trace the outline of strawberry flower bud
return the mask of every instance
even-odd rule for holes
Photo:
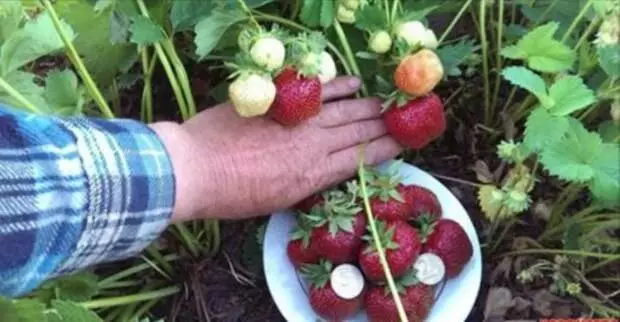
[[[339,5],[337,11],[337,15],[336,17],[339,22],[347,24],[353,24],[355,21],[355,11],[349,9],[343,5]]]
[[[322,51],[320,58],[320,64],[318,77],[322,84],[327,83],[332,80],[337,76],[337,70],[336,65],[331,55],[327,51]]]
[[[392,39],[387,31],[381,30],[371,35],[369,42],[369,48],[374,52],[378,54],[382,54],[388,52],[392,45]]]
[[[268,36],[258,39],[251,48],[250,55],[255,63],[271,72],[279,68],[283,65],[286,51],[282,42],[278,39],[272,36]]]

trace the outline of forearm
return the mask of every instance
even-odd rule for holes
[[[168,225],[173,211],[175,195],[175,179],[170,158],[162,142],[151,129],[137,122],[125,120],[109,121],[81,118],[63,120],[16,113],[0,108],[0,295],[22,296],[50,277],[71,272],[99,263],[127,258],[138,253],[156,238]]]

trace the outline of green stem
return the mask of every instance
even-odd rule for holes
[[[388,18],[388,22],[391,24],[394,20],[397,14],[399,4],[399,0],[394,0],[393,2],[391,16],[389,20]]]
[[[343,29],[339,22],[336,19],[334,22],[334,27],[349,63],[355,75],[362,79],[362,76],[346,36]],[[364,82],[362,82],[361,93],[362,91],[363,96],[368,96],[368,91],[366,87]]]
[[[144,263],[129,268],[114,274],[98,282],[100,288],[106,287],[110,284],[130,276],[138,273],[144,270],[151,268],[150,264]],[[163,257],[163,261],[172,261],[177,260],[181,257],[176,254],[170,254]]]
[[[553,0],[553,2],[547,6],[547,7],[545,10],[538,19],[534,21],[533,26],[529,27],[532,29],[539,25],[547,16],[555,6],[557,4],[558,0]]]
[[[497,35],[496,56],[496,74],[495,85],[493,93],[493,97],[491,105],[496,107],[499,92],[500,88],[501,80],[502,58],[501,54],[503,34],[504,18],[504,0],[499,0],[498,14],[497,29]]]
[[[86,68],[71,41],[65,33],[61,26],[61,24],[56,12],[49,0],[41,0],[50,14],[54,27],[67,49],[68,55],[78,71],[89,92],[99,107],[103,115],[108,118],[113,118],[114,115]]]
[[[171,286],[161,289],[132,295],[116,297],[112,298],[98,299],[80,303],[84,307],[90,309],[109,307],[124,305],[156,299],[160,299],[177,293],[182,289],[178,286]]]
[[[210,250],[211,254],[214,254],[219,250],[221,242],[219,222],[217,220],[213,219],[214,220],[210,220],[211,232],[210,236],[211,238],[211,248]]]
[[[42,114],[42,112],[33,104],[29,101],[9,84],[9,83],[4,80],[4,78],[0,77],[0,88],[7,93],[21,104],[26,108],[32,112],[36,114]]]
[[[505,253],[499,256],[501,257],[526,255],[531,254],[545,254],[552,255],[556,254],[561,255],[569,255],[585,257],[590,257],[606,259],[613,260],[620,260],[620,255],[616,254],[610,254],[589,252],[578,250],[568,250],[546,249],[524,249]]]
[[[128,320],[129,321],[135,321],[139,319],[154,306],[159,302],[159,299],[153,299],[141,305]]]
[[[573,49],[575,51],[577,51],[580,47],[588,38],[594,31],[602,20],[601,18],[597,16],[596,18],[592,20],[581,37],[580,38],[577,43]]]
[[[479,16],[479,30],[481,41],[482,52],[483,56],[482,60],[483,66],[484,90],[484,103],[485,111],[484,124],[489,127],[493,116],[492,106],[490,104],[490,90],[489,81],[488,50],[488,46],[486,34],[486,1],[480,1]]]
[[[573,21],[561,40],[561,42],[565,42],[584,16],[587,12],[587,11],[593,3],[593,0],[588,0],[588,1],[581,10],[577,16]]]
[[[567,206],[575,200],[578,194],[583,188],[580,184],[576,183],[571,183],[561,192],[559,196],[554,203],[552,207],[552,212],[550,218],[548,222],[547,227],[553,227],[557,225],[561,222],[561,217]]]
[[[572,216],[569,220],[563,221],[558,225],[551,227],[543,232],[537,239],[539,242],[552,237],[556,234],[562,231],[568,223],[576,223],[584,220],[584,217],[588,216],[593,213],[601,209],[601,207],[595,205],[591,205],[583,209],[577,213]],[[592,217],[587,217],[588,221]]]
[[[113,289],[129,287],[137,286],[142,284],[144,282],[140,281],[136,281],[128,280],[130,281],[125,281],[113,282],[106,284],[103,286],[99,286],[99,289]]]
[[[257,16],[256,18],[259,20],[263,20],[277,23],[302,31],[308,32],[312,32],[312,30],[294,22],[284,18],[278,16],[272,15],[257,11],[253,11]],[[327,46],[333,54],[337,56],[338,60],[342,63],[344,69],[347,75],[352,75],[351,67],[348,64],[347,60],[337,47],[331,42],[327,41]]]
[[[143,47],[141,51],[141,61],[143,70],[144,80],[144,86],[142,94],[141,107],[141,114],[145,123],[151,123],[153,120],[152,92],[152,73],[154,69],[155,64],[157,60],[157,56],[153,55],[149,64],[149,59],[147,49],[147,47]]]
[[[390,269],[386,259],[385,251],[381,243],[372,211],[369,200],[366,184],[364,164],[364,150],[362,146],[359,159],[358,170],[361,192],[363,199],[365,210],[371,231],[374,244],[378,254],[384,272],[392,295],[395,301],[396,307],[401,320],[402,321],[408,321],[407,314],[406,314],[400,297],[397,289]]]
[[[164,257],[160,251],[156,248],[154,244],[153,244],[146,248],[146,252],[151,256],[152,256],[159,266],[161,266],[167,275],[169,280],[174,273],[174,270],[171,264],[164,259]]]
[[[612,263],[616,263],[617,260],[612,258],[613,259],[606,259],[600,262],[589,267],[585,270],[585,273],[588,274],[597,270],[607,265]]]
[[[195,115],[197,111],[195,102],[191,88],[188,75],[186,70],[176,51],[171,39],[162,40],[162,46],[164,50],[171,59],[173,67],[176,71],[177,77],[180,82],[181,88],[184,92],[186,101],[188,105],[188,116],[191,117]]]
[[[188,251],[195,257],[200,256],[200,251],[199,246],[194,237],[185,225],[181,223],[176,223],[178,224],[174,224],[184,245],[185,245]]]
[[[452,20],[448,27],[444,31],[438,41],[439,44],[441,44],[449,34],[465,12],[468,9],[472,2],[472,0],[467,0],[463,5],[457,14]]]
[[[512,217],[508,223],[507,223],[502,231],[498,237],[491,246],[490,253],[493,253],[501,243],[510,229],[517,221],[517,219],[513,218]]]

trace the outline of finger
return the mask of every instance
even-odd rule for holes
[[[328,157],[330,168],[333,172],[333,183],[340,182],[349,178],[354,175],[357,171],[360,155],[360,145],[337,152],[333,153]],[[403,151],[403,147],[398,144],[392,137],[386,135],[368,143],[364,149],[364,164],[369,165],[374,165],[396,157]]]
[[[327,142],[328,151],[333,152],[344,150],[351,147],[356,146],[365,142],[372,141],[382,136],[386,135],[387,131],[383,121],[379,119],[363,121],[348,124],[342,126],[325,129],[326,137],[325,142]]]
[[[351,76],[341,76],[343,77],[338,77],[327,83],[323,85],[322,92],[322,97],[324,101],[328,101],[349,96],[357,92],[361,86],[361,82],[359,78]]]
[[[377,98],[365,98],[361,99],[356,99],[342,100],[326,104],[321,113],[316,117],[315,123],[322,127],[333,127],[360,121],[379,118],[381,114],[381,101]]]

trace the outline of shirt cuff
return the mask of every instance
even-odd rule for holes
[[[175,180],[170,156],[158,136],[147,125],[131,120],[116,120],[112,121],[93,119],[77,118],[62,120],[63,125],[75,136],[78,152],[88,184],[87,206],[83,224],[84,228],[72,253],[55,272],[56,276],[65,274],[97,264],[124,259],[138,254],[161,234],[168,224],[174,208],[175,192]]]

